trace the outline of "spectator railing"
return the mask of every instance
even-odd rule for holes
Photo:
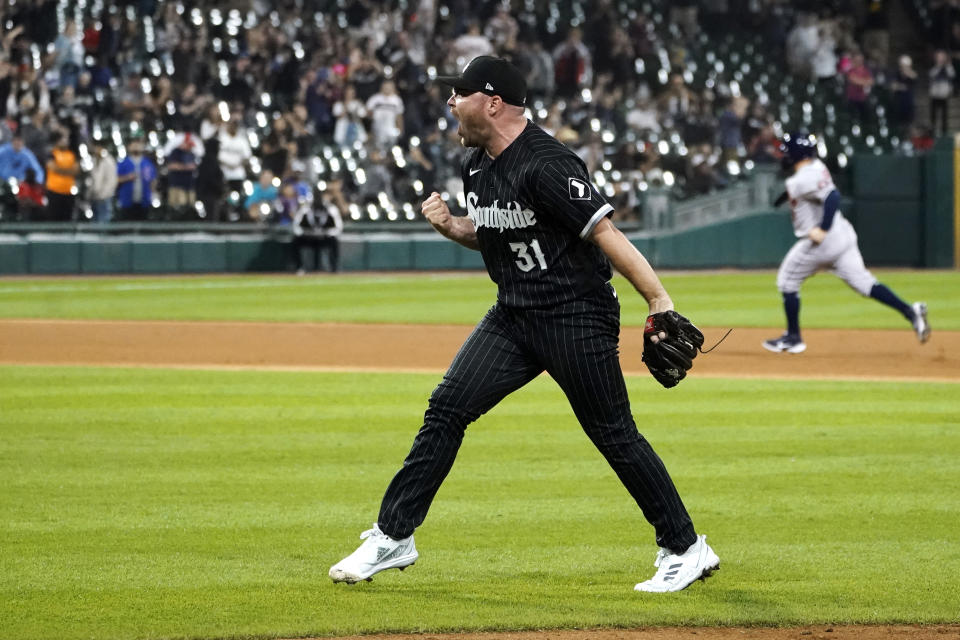
[[[778,179],[776,169],[759,169],[747,180],[736,183],[725,189],[714,193],[671,204],[662,220],[663,224],[650,231],[680,231],[709,225],[749,215],[758,211],[770,209],[778,191]]]
[[[61,234],[79,234],[104,236],[115,235],[165,235],[195,233],[200,232],[213,235],[236,234],[286,235],[291,232],[289,227],[276,227],[252,223],[165,222],[112,222],[108,223],[84,222],[7,222],[0,225],[0,233],[7,234],[22,235],[36,233]]]

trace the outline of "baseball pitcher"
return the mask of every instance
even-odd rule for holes
[[[682,381],[704,337],[688,320],[673,310],[673,303],[648,262],[609,220],[613,208],[591,182],[583,162],[569,149],[525,117],[526,83],[520,71],[506,60],[481,55],[468,64],[461,75],[439,78],[454,89],[447,103],[459,123],[458,133],[467,151],[461,169],[466,199],[466,216],[455,216],[436,192],[422,204],[422,214],[443,236],[481,253],[490,276],[498,285],[497,301],[467,339],[429,401],[422,426],[405,461],[386,490],[375,526],[363,534],[364,544],[330,569],[332,581],[354,583],[390,568],[404,569],[419,558],[413,535],[450,470],[469,425],[510,394],[545,371],[560,385],[587,436],[604,456],[655,531],[658,547],[655,576],[634,586],[640,592],[668,592],[683,589],[717,569],[720,560],[696,529],[661,459],[636,429],[619,360],[619,299],[610,283],[612,262],[649,305],[643,359],[653,376],[666,388]]]

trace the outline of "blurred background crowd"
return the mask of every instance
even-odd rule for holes
[[[682,199],[721,190],[761,166],[778,162],[777,137],[784,131],[802,127],[820,134],[827,163],[842,169],[854,152],[923,152],[947,127],[960,53],[960,0],[673,0],[576,0],[569,2],[539,0],[0,0],[0,176],[7,188],[0,220],[109,222],[155,220],[244,222],[337,230],[347,222],[414,220],[424,193],[436,190],[457,198],[461,149],[445,102],[449,91],[430,79],[457,70],[478,54],[507,56],[527,74],[529,116],[577,152],[602,190],[614,201],[617,218],[655,227],[656,197]],[[919,46],[905,47],[904,29]]]

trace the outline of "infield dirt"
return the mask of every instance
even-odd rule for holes
[[[455,325],[412,325],[118,321],[0,320],[0,364],[135,366],[392,371],[444,371],[472,327]],[[778,335],[775,329],[737,328],[715,351],[697,357],[691,376],[725,377],[803,378],[960,381],[960,332],[934,332],[928,343],[920,345],[910,330],[806,330],[807,352],[798,355],[769,353],[759,346],[763,339]],[[628,326],[621,333],[621,360],[626,374],[647,374],[639,356],[642,350],[642,329]],[[705,328],[708,347],[721,338],[726,330]]]

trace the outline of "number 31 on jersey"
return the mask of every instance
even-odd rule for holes
[[[540,247],[538,240],[534,239],[529,244],[521,242],[517,242],[509,243],[510,249],[517,254],[518,259],[514,262],[520,270],[524,272],[528,272],[539,264],[540,270],[546,270],[548,268],[545,257]]]

